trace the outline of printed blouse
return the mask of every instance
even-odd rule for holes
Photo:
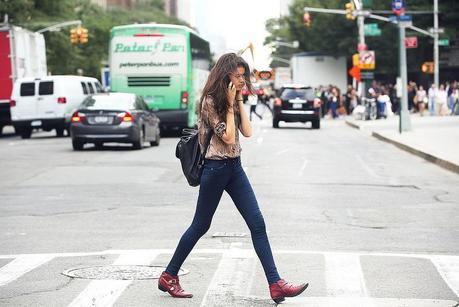
[[[203,99],[201,107],[201,112],[198,117],[199,141],[202,150],[204,149],[208,134],[211,128],[213,130],[213,134],[209,146],[205,155],[205,159],[219,160],[239,157],[241,153],[241,148],[239,140],[240,112],[238,104],[235,103],[234,108],[235,128],[236,126],[235,139],[235,144],[227,144],[223,141],[222,137],[226,130],[226,122],[220,119],[214,107],[214,99],[210,96],[208,96]]]

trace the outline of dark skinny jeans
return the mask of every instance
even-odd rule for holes
[[[240,158],[217,160],[206,160],[201,180],[198,200],[195,214],[191,225],[182,236],[175,252],[165,271],[174,276],[178,274],[179,269],[199,239],[207,232],[210,227],[212,219],[224,190],[229,194],[250,230],[253,244],[256,252],[262,264],[267,279],[269,284],[277,282],[280,278],[276,268],[266,231],[265,223],[254,193],[249,181],[242,167]]]

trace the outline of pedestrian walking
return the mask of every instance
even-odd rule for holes
[[[423,116],[424,114],[425,109],[425,105],[428,101],[427,94],[422,85],[420,85],[416,93],[414,100],[417,105],[418,111],[419,109],[420,116]]]
[[[337,110],[339,103],[339,96],[338,91],[335,86],[331,90],[331,91],[328,98],[330,110],[330,114],[333,119],[337,118],[338,116]]]
[[[447,114],[447,102],[448,96],[444,84],[441,84],[438,91],[436,92],[435,101],[435,108],[437,111],[437,115],[443,116]]]
[[[210,129],[214,130],[205,156],[205,160],[195,214],[192,223],[182,236],[170,262],[158,281],[158,288],[176,298],[191,298],[192,294],[184,291],[181,286],[177,275],[181,266],[199,239],[208,231],[214,214],[224,191],[229,194],[250,229],[253,245],[263,267],[269,286],[271,298],[277,303],[281,302],[287,297],[297,296],[307,288],[308,284],[293,285],[280,278],[276,267],[266,231],[264,219],[258,205],[254,192],[241,164],[241,148],[239,140],[239,132],[246,137],[250,137],[252,133],[251,125],[243,104],[241,91],[244,86],[253,91],[249,76],[249,68],[246,62],[239,56],[233,53],[229,53],[221,56],[211,71],[201,97],[198,107],[198,124],[200,145],[202,149]]]
[[[249,95],[248,100],[250,107],[250,111],[249,118],[251,122],[252,120],[252,114],[255,114],[261,120],[262,120],[262,116],[256,112],[256,108],[258,104],[258,99],[257,95]]]
[[[437,90],[436,89],[435,84],[431,84],[431,86],[428,91],[428,96],[429,112],[431,116],[435,115],[435,99]]]

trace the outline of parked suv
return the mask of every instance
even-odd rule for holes
[[[314,90],[312,87],[301,85],[283,85],[279,92],[279,97],[274,100],[273,111],[273,128],[279,128],[279,121],[290,122],[311,122],[313,129],[320,129],[320,99],[315,97]]]
[[[90,95],[103,92],[100,84],[98,80],[94,78],[79,76],[45,76],[41,78],[18,78],[14,84],[10,102],[11,112],[11,119],[16,131],[23,138],[30,138],[33,128],[40,128],[47,131],[55,129],[57,136],[63,136],[64,129],[68,129],[71,116],[76,108],[81,104],[84,99]]]

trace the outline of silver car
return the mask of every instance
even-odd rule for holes
[[[131,143],[135,149],[141,149],[147,141],[153,146],[158,146],[160,142],[160,130],[159,126],[160,120],[147,106],[142,97],[134,94],[126,93],[103,93],[87,97],[72,116],[70,126],[70,132],[74,150],[82,150],[85,143],[94,143],[97,147],[101,147],[106,142]]]

